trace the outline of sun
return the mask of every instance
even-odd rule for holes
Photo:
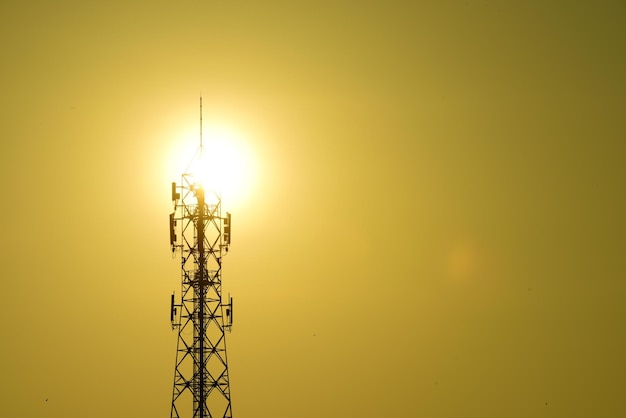
[[[236,130],[226,126],[220,126],[216,124],[209,124],[203,128],[201,147],[199,133],[183,135],[183,139],[176,141],[177,151],[170,156],[178,161],[178,175],[189,174],[208,191],[212,191],[221,195],[223,203],[229,207],[242,205],[251,198],[256,178],[256,166],[249,143]]]

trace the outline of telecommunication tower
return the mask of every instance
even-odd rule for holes
[[[170,241],[173,255],[180,251],[181,263],[181,292],[179,300],[172,293],[170,317],[173,329],[177,329],[178,333],[171,412],[171,418],[232,418],[231,398],[225,332],[232,329],[232,297],[225,304],[222,298],[222,257],[228,252],[231,234],[231,215],[222,216],[221,193],[209,187],[202,175],[204,169],[202,135],[202,100],[200,97],[200,146],[182,177],[180,184],[172,183],[172,197],[174,212],[169,215]]]

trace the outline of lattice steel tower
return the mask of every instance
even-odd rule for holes
[[[171,320],[173,329],[177,329],[178,333],[171,412],[171,418],[232,418],[231,398],[226,346],[225,332],[232,329],[232,298],[225,304],[222,299],[222,257],[227,253],[230,242],[231,215],[222,216],[221,197],[219,191],[209,188],[202,174],[204,170],[202,132],[202,99],[200,99],[200,146],[182,177],[180,186],[172,182],[172,199],[174,203],[174,212],[170,214],[170,240],[173,254],[180,252],[182,272],[181,296],[178,304],[173,293],[171,300]]]

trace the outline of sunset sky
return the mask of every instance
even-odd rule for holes
[[[234,327],[228,338],[233,418],[341,418],[416,417],[433,418],[623,417],[626,406],[626,4],[622,1],[159,1],[1,1],[0,10],[2,140],[0,158],[3,224],[0,362],[0,416],[56,418],[169,417],[177,337],[169,325],[169,295],[180,288],[180,261],[170,255],[167,215],[172,211],[170,182],[178,181],[198,142],[200,94],[203,98],[205,138],[225,141],[234,156],[226,168],[237,183],[224,193],[223,209],[232,213],[233,241],[223,267],[224,290],[234,297]]]

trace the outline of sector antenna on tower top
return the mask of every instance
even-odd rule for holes
[[[180,253],[181,265],[181,284],[180,295],[172,294],[170,316],[172,328],[178,332],[171,411],[170,418],[232,418],[230,383],[226,346],[226,331],[232,330],[233,306],[232,297],[224,302],[222,288],[222,259],[226,254],[230,245],[231,213],[222,214],[221,194],[216,190],[205,188],[201,174],[203,161],[202,126],[202,98],[200,98],[200,145],[186,171],[182,174],[180,184],[172,183],[172,198],[174,210],[169,216],[170,243],[173,254]]]

